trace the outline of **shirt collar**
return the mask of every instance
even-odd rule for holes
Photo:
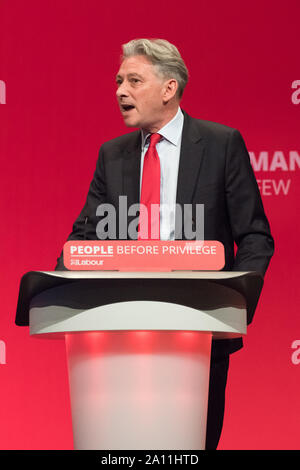
[[[175,116],[162,128],[157,132],[165,139],[176,146],[179,144],[183,126],[184,117],[180,107],[178,107],[178,110]],[[141,129],[142,139],[142,145],[144,148],[147,143],[147,138],[151,135]]]

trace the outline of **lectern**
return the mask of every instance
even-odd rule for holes
[[[16,319],[16,325],[30,325],[30,334],[39,337],[61,338],[65,340],[68,366],[74,443],[74,449],[123,450],[141,449],[174,450],[179,449],[200,450],[205,448],[206,419],[208,396],[211,341],[217,338],[222,339],[246,335],[247,324],[251,322],[263,283],[261,275],[254,272],[197,272],[191,271],[159,272],[56,271],[52,272],[29,272],[22,277],[20,287]]]

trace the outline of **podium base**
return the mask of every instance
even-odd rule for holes
[[[80,450],[92,449],[97,450],[175,450],[179,449],[200,450],[205,448],[206,425],[209,381],[211,342],[212,334],[205,332],[157,331],[96,331],[65,334],[70,390],[74,443],[74,448]]]

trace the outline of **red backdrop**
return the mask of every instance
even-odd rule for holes
[[[266,277],[264,290],[253,323],[249,328],[244,349],[232,356],[228,382],[226,411],[220,449],[299,449],[300,406],[299,401],[300,353],[298,265],[300,162],[299,124],[300,108],[299,29],[299,0],[242,2],[238,0],[216,1],[193,0],[172,3],[154,0],[149,4],[139,0],[106,2],[99,0],[53,0],[49,3],[38,0],[0,0],[0,97],[1,213],[0,424],[0,449],[72,449],[72,436],[64,342],[29,338],[28,327],[15,327],[14,320],[20,277],[29,270],[53,270],[59,253],[84,202],[101,143],[126,131],[116,103],[114,78],[118,67],[122,43],[137,37],[162,37],[177,45],[190,71],[190,80],[181,106],[194,117],[216,121],[239,129],[244,137],[252,159],[275,240],[276,250]]]

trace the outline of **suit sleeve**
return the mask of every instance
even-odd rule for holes
[[[266,271],[274,251],[274,241],[270,229],[269,223],[265,214],[264,209],[259,190],[244,141],[239,131],[233,130],[229,138],[226,157],[225,186],[227,207],[234,240],[237,246],[237,249],[233,271],[257,271],[264,275]]]
[[[98,206],[106,201],[106,187],[105,178],[104,157],[102,147],[100,150],[95,172],[89,188],[85,204],[82,210],[73,225],[72,231],[66,240],[90,240],[97,239],[96,232],[96,226],[99,219],[96,215],[96,211]],[[66,270],[63,261],[63,251],[57,260],[57,264],[54,270]]]

